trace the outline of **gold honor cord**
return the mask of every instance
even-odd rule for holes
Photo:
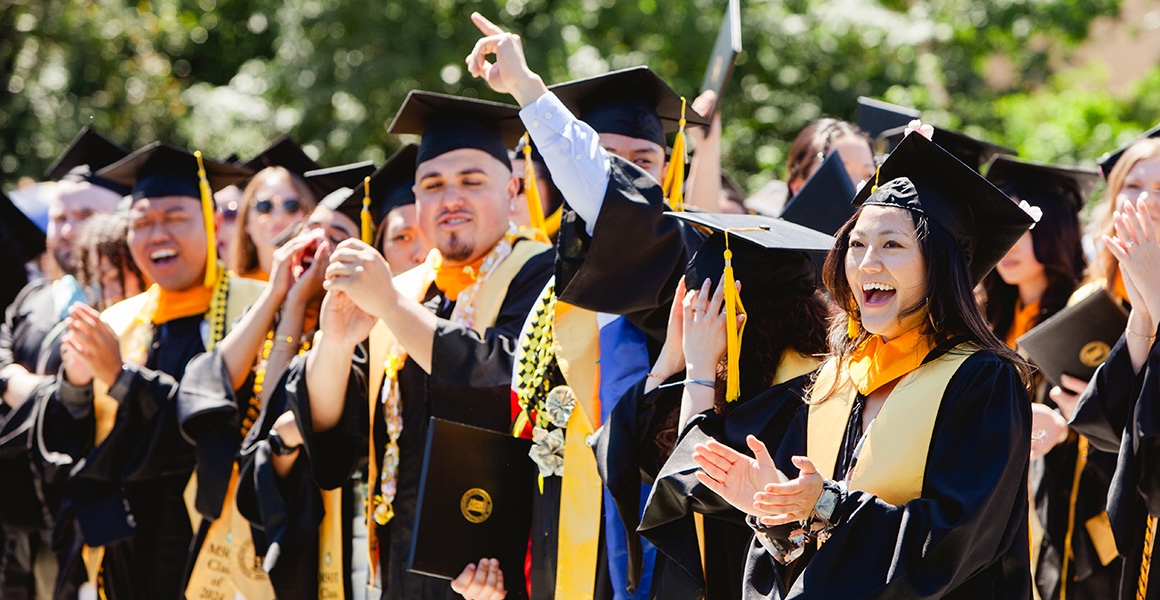
[[[674,142],[668,170],[665,175],[662,190],[672,210],[679,212],[684,211],[683,192],[685,177],[686,153],[685,135],[686,117],[686,100],[682,95],[681,99],[682,105],[678,130]]]
[[[210,186],[205,169],[201,151],[195,151],[194,155],[197,160],[200,197],[207,240],[207,254],[204,286],[212,286],[217,280],[217,259],[215,223],[214,221],[215,207]]]
[[[1151,556],[1154,549],[1155,538],[1157,531],[1157,516],[1148,515],[1146,523],[1144,546],[1138,583],[1137,600],[1145,600],[1148,586]]]
[[[364,178],[363,186],[364,192],[360,214],[360,236],[362,241],[367,244],[371,244],[373,239],[373,225],[370,210],[371,199],[370,194],[370,176]]]
[[[1067,583],[1070,577],[1068,573],[1069,565],[1074,553],[1073,546],[1073,541],[1076,513],[1076,503],[1083,470],[1086,464],[1089,444],[1087,439],[1083,436],[1079,436],[1077,450],[1077,455],[1069,502],[1067,528],[1066,536],[1064,540],[1064,551],[1062,559],[1062,567],[1060,573],[1060,591],[1059,598],[1066,599]]]

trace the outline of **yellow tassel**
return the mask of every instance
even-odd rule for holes
[[[859,319],[858,320],[857,306],[855,301],[851,301],[850,309],[846,311],[848,316],[847,329],[848,339],[854,339],[859,335],[861,331]]]
[[[541,200],[536,181],[534,169],[531,158],[532,148],[529,134],[525,133],[524,138],[523,156],[524,160],[524,186],[531,227],[542,232],[547,236],[547,233]]]
[[[731,260],[732,253],[729,247],[729,237],[727,229],[725,235],[725,250],[724,254],[725,264],[723,277],[724,283],[724,297],[727,320],[727,385],[725,398],[727,402],[733,402],[740,397],[739,362],[740,349],[745,322],[737,326],[737,317],[746,313],[737,289]]]
[[[876,169],[874,183],[871,189],[871,193],[875,193],[879,186],[880,164]]]
[[[199,150],[194,152],[198,167],[199,187],[207,240],[207,255],[204,286],[213,286],[217,279],[217,264],[216,236],[214,219],[215,207],[210,186],[205,169],[202,154]]]
[[[683,188],[685,179],[686,149],[685,145],[686,105],[686,99],[682,97],[682,108],[678,131],[675,138],[668,170],[665,176],[662,186],[663,193],[673,211],[684,212],[683,201]]]
[[[370,210],[371,199],[370,196],[370,176],[364,178],[364,197],[362,203],[362,208],[360,213],[361,221],[361,240],[367,244],[371,244],[373,240],[373,225]]]

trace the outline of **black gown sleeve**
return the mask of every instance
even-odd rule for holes
[[[432,416],[504,432],[511,428],[511,383],[517,339],[529,312],[552,274],[553,253],[547,250],[528,260],[510,284],[494,325],[486,330],[482,336],[472,329],[440,317],[436,328],[432,350],[431,372],[427,384],[428,397]]]
[[[1071,422],[1072,427],[1087,437],[1093,446],[1102,451],[1115,453],[1119,451],[1123,432],[1129,420],[1132,402],[1135,397],[1133,392],[1139,389],[1143,378],[1143,370],[1138,374],[1133,371],[1125,337],[1121,336],[1103,364],[1098,368],[1092,382],[1081,396]]]
[[[936,421],[926,464],[922,496],[902,506],[891,505],[866,492],[851,489],[837,510],[842,516],[828,541],[815,553],[785,598],[1030,598],[1030,583],[1026,483],[1030,446],[1030,400],[1014,367],[997,356],[982,351],[967,359],[947,385]],[[788,463],[789,456],[804,453],[804,447],[785,448],[778,450],[777,462],[790,478],[797,475]]]
[[[752,455],[745,441],[751,433],[775,449],[803,403],[804,389],[812,375],[807,374],[776,386],[734,407],[724,417],[711,409],[692,417],[657,476],[639,528],[641,534],[684,571],[684,575],[692,582],[701,581],[701,558],[696,539],[693,518],[694,511],[729,525],[706,522],[706,549],[708,554],[711,533],[737,543],[735,548],[725,547],[713,556],[706,556],[707,591],[729,590],[729,596],[736,596],[745,559],[745,541],[749,537],[744,515],[717,494],[700,483],[694,475],[700,470],[692,458],[695,445],[715,440],[747,455]],[[728,525],[736,526],[744,534],[736,536]]]
[[[673,413],[679,410],[682,392],[680,386],[655,389],[647,394],[643,393],[648,378],[642,378],[619,398],[602,426],[593,436],[591,443],[595,452],[598,471],[615,504],[627,534],[629,587],[634,590],[639,581],[643,565],[642,548],[637,529],[640,524],[640,504],[641,484],[652,484],[668,453],[661,449],[662,429]],[[681,381],[684,372],[672,376],[666,383]]]
[[[196,448],[196,473],[198,482],[195,507],[205,518],[216,520],[220,515],[234,463],[241,440],[237,393],[232,386],[232,381],[220,349],[216,349],[196,356],[187,366],[179,387],[177,397],[177,414],[179,430],[186,440]],[[243,382],[242,390],[250,391]]]
[[[558,296],[563,301],[593,311],[623,315],[655,340],[664,341],[669,309],[677,284],[690,258],[703,239],[700,233],[682,221],[663,216],[669,208],[664,201],[661,187],[652,177],[629,162],[615,155],[610,155],[610,175],[608,187],[591,236],[586,231],[587,224],[565,203],[560,232],[556,270]]]

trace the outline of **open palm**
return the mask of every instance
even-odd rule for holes
[[[767,514],[754,509],[754,495],[763,490],[766,484],[786,482],[786,478],[776,467],[765,445],[753,435],[749,435],[746,442],[754,454],[752,458],[716,441],[695,445],[693,460],[703,470],[696,473],[697,479],[739,510],[759,517]]]

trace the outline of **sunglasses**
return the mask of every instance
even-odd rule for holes
[[[296,198],[287,198],[282,200],[282,210],[288,214],[295,214],[302,210],[302,206],[300,200]],[[255,201],[251,206],[260,214],[268,214],[272,212],[274,205],[272,201],[268,199]]]

